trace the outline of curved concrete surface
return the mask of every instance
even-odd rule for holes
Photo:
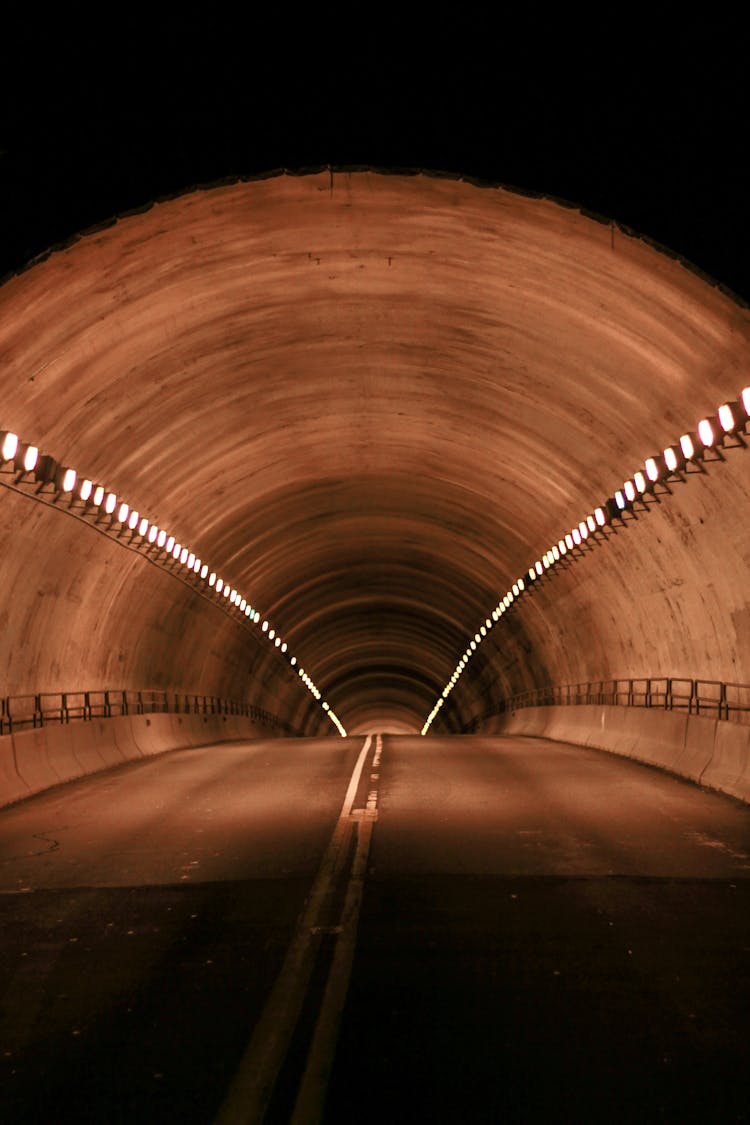
[[[646,242],[560,204],[452,179],[357,172],[287,176],[193,192],[90,234],[8,282],[0,291],[1,423],[114,490],[194,547],[277,624],[348,729],[418,730],[476,628],[517,575],[654,453],[747,383],[750,316],[725,294]],[[442,711],[443,729],[458,730],[492,700],[539,683],[646,674],[748,680],[748,454],[737,450],[725,462],[674,487],[672,497],[544,587],[492,634]],[[2,616],[0,638],[7,693],[103,686],[160,687],[248,698],[308,733],[332,728],[284,662],[174,580],[59,513],[3,491]]]

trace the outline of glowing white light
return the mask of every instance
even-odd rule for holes
[[[554,562],[559,561],[560,553],[558,545],[554,545],[552,548],[552,557]]]
[[[546,552],[541,559],[544,569],[549,569],[550,565],[550,560],[549,556]]]
[[[296,657],[294,656],[293,655],[290,659],[290,663],[292,666],[296,665]]]
[[[145,537],[149,532],[149,538],[150,540],[149,523],[146,518],[141,518],[138,530],[141,537]]]
[[[14,459],[18,450],[19,440],[17,435],[11,432],[7,432],[3,440],[2,447],[0,451],[0,456],[4,462],[9,461]]]
[[[98,507],[102,504],[104,497],[104,488],[101,486],[97,486],[94,492],[93,499],[94,505]]]
[[[659,475],[659,470],[655,458],[651,457],[644,462],[647,478],[652,482],[657,482]]]
[[[566,543],[564,539],[559,541],[558,545],[558,549],[560,556],[564,556],[567,552],[568,548]]]
[[[543,575],[544,569],[543,565],[541,561],[538,561],[533,565],[537,575],[541,577]]]
[[[536,577],[536,572],[534,568],[529,568],[528,573],[530,580],[534,581]]]
[[[181,544],[175,542],[172,549],[172,553],[173,557],[177,560],[180,558],[182,549]]]
[[[572,536],[574,544],[577,546],[581,545],[582,539],[581,534],[578,528],[574,528],[572,531]]]
[[[281,639],[277,636],[275,639],[275,647],[280,647],[281,643]]]
[[[208,566],[205,564],[203,564],[200,571],[200,576],[201,580],[206,580],[208,573]],[[215,581],[215,574],[214,579]]]
[[[616,505],[619,510],[624,510],[627,502],[623,493],[621,490],[617,490],[614,497]]]
[[[124,523],[127,521],[129,513],[129,506],[123,502],[119,507],[117,518],[119,523]]]
[[[643,473],[639,471],[634,473],[634,483],[637,490],[641,494],[645,492],[647,487],[646,480]]]
[[[718,418],[722,429],[727,433],[733,432],[737,426],[738,421],[735,417],[732,405],[729,403],[723,403],[718,410]]]
[[[482,625],[480,629],[480,633],[484,638],[487,634],[486,626]]]
[[[167,554],[171,554],[174,548],[175,542],[175,537],[170,535],[166,540],[165,549]]]
[[[519,578],[518,581],[518,587],[521,592],[525,589],[525,584],[523,578]]]
[[[209,586],[213,588],[216,584],[217,577],[215,572],[211,572],[209,579]]]
[[[517,583],[513,583],[512,589],[513,595],[517,597],[519,593],[519,588]]]
[[[194,552],[189,552],[187,559],[187,565],[188,569],[193,569],[196,561]]]
[[[494,621],[497,622],[499,615],[498,616],[498,611],[495,607],[492,612],[492,616]]]
[[[139,523],[139,513],[136,511],[131,511],[130,515],[128,519],[128,526],[130,530],[135,530]]]
[[[709,419],[705,418],[699,422],[698,429],[698,435],[704,447],[709,448],[714,445],[715,437],[713,428]]]
[[[328,703],[324,701],[321,706],[322,706],[322,709],[328,711],[329,707]]]
[[[199,575],[202,570],[202,564],[200,559],[196,557],[193,567],[194,572]]]
[[[239,598],[236,591],[232,589],[229,595],[230,604],[234,605],[236,600]],[[228,590],[225,590],[225,596],[228,592]]]
[[[267,632],[269,628],[268,620],[264,620],[262,624],[262,630],[263,632]],[[302,675],[302,671],[301,669],[301,673]]]
[[[680,445],[683,455],[686,460],[691,460],[695,454],[695,448],[691,436],[688,434],[683,434],[680,439]]]
[[[63,476],[61,488],[62,492],[72,492],[75,487],[76,479],[76,472],[71,469],[66,469]]]
[[[252,613],[252,607],[248,605],[246,605],[246,606],[243,612],[244,612],[245,616],[249,617]]]
[[[492,627],[491,622],[489,618],[488,617],[485,621],[485,626],[488,630]]]
[[[477,649],[476,648],[476,642],[472,640],[470,644],[470,648],[473,650]]]
[[[581,521],[579,524],[578,529],[582,538],[583,539],[587,539],[589,532],[588,527],[585,521]]]
[[[260,615],[259,611],[256,610],[254,614],[254,621],[257,623],[260,619]]]
[[[678,458],[675,449],[672,447],[667,447],[663,452],[663,457],[665,465],[670,472],[676,472],[678,465]]]
[[[597,526],[596,521],[593,515],[589,515],[586,519],[586,523],[588,528],[590,532],[595,532]]]
[[[245,598],[241,598],[239,605],[240,611],[244,613],[246,610],[247,606],[247,602]]]
[[[741,401],[745,414],[750,418],[750,386],[743,388],[741,395]]]
[[[286,642],[281,643],[281,651],[282,653],[286,653],[288,647]]]
[[[606,523],[606,515],[604,511],[601,507],[597,507],[595,511],[594,516],[596,522],[599,527],[604,527]]]
[[[79,490],[79,496],[81,500],[86,501],[91,497],[93,490],[93,484],[89,479],[85,479],[80,483]]]
[[[480,634],[475,632],[474,639],[476,643],[480,643]]]
[[[574,546],[575,541],[571,533],[565,534],[565,542],[568,548],[568,549],[572,550]]]
[[[270,629],[269,634],[269,640],[273,640],[275,636],[275,631],[274,629]]]
[[[29,472],[33,471],[37,466],[39,455],[38,447],[31,445],[26,447],[24,455],[23,465],[24,471]]]
[[[157,538],[160,533],[158,527],[153,524],[149,530],[148,541],[153,544]]]
[[[633,502],[636,497],[636,492],[634,484],[632,480],[628,480],[624,485],[624,490],[628,501]]]

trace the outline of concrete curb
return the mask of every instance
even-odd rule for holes
[[[659,767],[707,787],[723,792],[750,804],[750,726],[676,711],[604,705],[525,707],[505,715],[491,717],[477,729],[477,733],[542,737],[600,749]]]
[[[47,726],[0,736],[0,808],[71,780],[91,775],[127,762],[176,750],[225,741],[277,737],[276,731],[243,716],[156,714],[119,717]]]

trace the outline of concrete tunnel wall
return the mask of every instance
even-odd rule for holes
[[[350,731],[377,725],[418,731],[470,638],[511,582],[640,465],[749,382],[750,315],[728,295],[647,242],[555,202],[438,176],[327,172],[231,184],[184,195],[89,234],[8,281],[0,290],[0,423],[110,489],[194,548],[275,623]],[[673,495],[539,589],[496,627],[448,700],[434,729],[457,730],[508,694],[540,684],[630,675],[675,675],[750,681],[748,453],[739,450],[673,488]],[[3,694],[100,686],[189,690],[248,699],[307,733],[336,733],[282,657],[168,575],[61,513],[1,489]]]

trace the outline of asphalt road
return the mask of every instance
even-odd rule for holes
[[[0,812],[0,1120],[7,1122],[240,1122],[262,1107],[265,1122],[677,1122],[750,1122],[750,808],[648,768],[591,750],[525,738],[385,738],[267,741],[176,752],[65,786]]]

